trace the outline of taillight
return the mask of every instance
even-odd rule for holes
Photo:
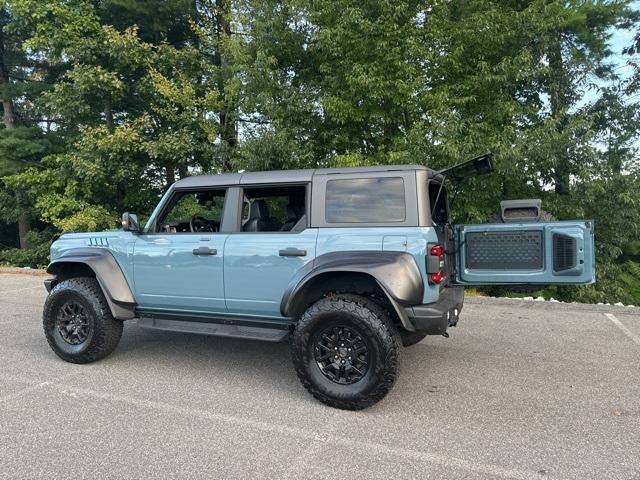
[[[433,283],[438,284],[440,283],[445,279],[445,275],[444,271],[441,271],[437,273],[430,274],[430,279]]]
[[[429,254],[427,258],[427,272],[431,283],[438,284],[445,280],[446,276],[444,269],[445,267],[445,250],[443,246],[439,245],[429,245]]]

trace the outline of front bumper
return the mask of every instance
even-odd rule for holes
[[[47,292],[51,292],[52,288],[58,283],[57,279],[54,275],[54,277],[46,279],[44,282],[45,287],[47,291]]]
[[[432,304],[420,305],[405,307],[408,319],[415,327],[416,331],[420,331],[433,335],[440,335],[444,334],[449,326],[457,323],[459,313],[462,310],[464,298],[464,288],[460,286],[446,287],[441,290],[438,301]]]

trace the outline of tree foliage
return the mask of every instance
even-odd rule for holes
[[[28,228],[34,227],[33,244],[39,247],[54,231],[114,228],[123,209],[149,214],[163,190],[177,178],[204,172],[368,164],[419,163],[439,168],[491,149],[499,162],[497,175],[469,181],[453,191],[455,222],[484,222],[502,199],[540,197],[556,218],[592,218],[596,221],[599,281],[594,287],[553,289],[555,296],[592,301],[614,300],[637,301],[640,284],[637,241],[640,231],[640,189],[638,183],[638,75],[621,79],[613,64],[609,37],[615,29],[636,29],[639,15],[628,0],[486,0],[438,2],[411,0],[280,0],[164,0],[3,0],[0,9],[0,93],[3,109],[0,137],[0,243],[16,246],[14,222],[19,222],[23,248],[28,245]],[[624,52],[632,68],[637,66],[638,37]]]

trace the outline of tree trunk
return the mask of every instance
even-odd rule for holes
[[[105,96],[103,103],[103,111],[107,128],[109,132],[113,132],[115,128],[113,113],[113,108],[111,96]],[[124,207],[127,190],[127,183],[121,180],[116,182],[115,189],[115,201],[118,209],[122,210]]]
[[[218,85],[218,93],[224,97],[226,84],[232,77],[232,75],[227,67],[227,63],[224,53],[224,42],[232,36],[230,19],[231,13],[231,7],[230,0],[216,0],[216,9],[215,14],[217,45],[214,57],[213,62],[219,70]],[[219,111],[220,135],[221,140],[227,144],[230,149],[234,149],[238,144],[237,119],[237,110],[236,99],[232,98],[226,102]],[[226,160],[222,166],[223,170],[227,171],[231,167]]]
[[[3,107],[2,123],[4,124],[5,128],[9,130],[17,128],[18,124],[18,119],[12,98],[3,96],[0,100]],[[19,213],[18,222],[19,245],[21,249],[29,248],[29,244],[27,237],[30,230],[30,216],[28,211],[24,210]],[[0,25],[0,86],[6,86],[10,84],[9,73],[5,60],[6,51],[5,50],[5,38],[4,25]],[[3,16],[5,12],[3,8],[2,12]]]
[[[127,184],[123,181],[119,181],[116,183],[115,190],[116,196],[115,201],[116,199],[116,204],[119,210],[123,210],[125,207],[125,202],[127,191]]]
[[[107,127],[109,131],[114,131],[114,125],[113,110],[112,101],[110,97],[106,97],[104,101],[104,110],[105,120]]]
[[[17,118],[12,100],[3,98],[2,100],[3,110],[3,115],[2,122],[7,129],[15,129],[17,126]],[[1,83],[5,82],[0,82]]]
[[[385,115],[383,126],[383,144],[386,151],[390,150],[396,137],[400,134],[400,125],[392,118],[394,113],[393,110],[393,101],[389,97],[385,96],[382,102],[382,109]]]
[[[3,107],[3,113],[2,122],[8,130],[16,128],[18,123],[12,98],[3,96],[0,100]],[[0,25],[0,86],[9,85],[9,72],[5,60],[6,51],[5,50],[5,38],[4,25]],[[1,12],[3,17],[4,17],[5,12],[3,8]]]
[[[21,212],[18,218],[19,241],[21,249],[26,249],[30,247],[27,237],[30,230],[30,217],[28,212]]]
[[[566,167],[568,166],[563,163],[564,159],[558,157],[558,162],[553,176],[555,185],[554,188],[555,193],[559,195],[568,195],[570,191],[570,174]]]
[[[174,183],[175,183],[175,171],[173,167],[171,166],[166,166],[165,169],[165,180],[168,187]]]
[[[564,129],[567,127],[567,123],[569,104],[569,91],[571,83],[566,72],[562,56],[562,40],[559,32],[548,54],[549,58],[550,75],[548,89],[552,117],[556,122],[556,129],[562,138]],[[553,174],[555,192],[560,195],[567,195],[570,190],[571,162],[568,145],[561,143],[558,144],[555,150],[555,166]]]

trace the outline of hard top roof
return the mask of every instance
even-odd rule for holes
[[[179,180],[174,184],[174,188],[191,188],[215,186],[224,186],[244,184],[292,183],[310,182],[315,175],[334,175],[356,173],[366,173],[423,170],[433,172],[433,170],[420,165],[389,165],[387,166],[370,166],[339,168],[288,170],[281,170],[265,171],[192,176]]]

